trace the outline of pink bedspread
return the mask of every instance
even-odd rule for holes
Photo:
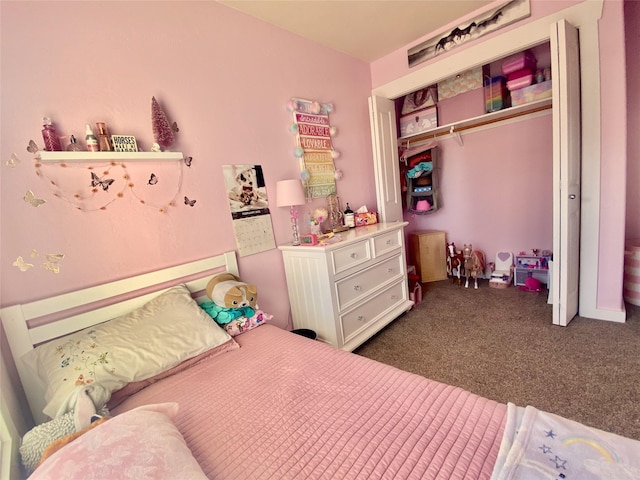
[[[461,389],[426,379],[270,326],[265,325],[234,338],[242,347],[201,362],[180,373],[146,387],[113,410],[114,414],[145,404],[174,401],[181,406],[175,422],[207,477],[220,479],[489,479],[497,456],[506,418],[507,406],[472,394]]]

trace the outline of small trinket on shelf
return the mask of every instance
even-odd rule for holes
[[[86,135],[85,139],[87,144],[87,150],[90,151],[94,152],[99,151],[99,148],[98,141],[93,132],[90,125],[86,123]]]
[[[109,136],[107,131],[106,122],[97,122],[96,124],[98,131],[98,135],[99,151],[110,151],[112,150]]]
[[[69,138],[70,143],[69,144],[66,148],[67,151],[81,151],[81,146],[78,144],[76,139],[74,135],[70,135]]]
[[[45,150],[50,151],[60,151],[62,150],[59,138],[50,118],[48,117],[43,117],[43,128],[42,133],[45,146]]]

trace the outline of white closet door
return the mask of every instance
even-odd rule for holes
[[[563,19],[551,25],[551,52],[553,83],[553,159],[554,205],[553,212],[554,254],[552,286],[553,304],[553,324],[565,326],[577,315],[578,307],[579,275],[580,199],[581,135],[580,118],[580,74],[578,30]]]
[[[394,101],[386,98],[371,96],[369,100],[369,105],[373,151],[377,201],[379,221],[386,223],[403,221],[402,194],[401,190],[397,141],[397,132]]]

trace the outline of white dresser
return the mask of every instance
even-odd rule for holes
[[[343,240],[324,246],[301,246],[283,245],[278,247],[283,255],[294,328],[313,329],[318,335],[318,339],[347,351],[353,350],[401,314],[409,310],[413,305],[408,296],[404,231],[407,221],[388,224],[378,224],[355,228],[338,234]]]

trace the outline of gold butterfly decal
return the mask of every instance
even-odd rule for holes
[[[35,265],[25,262],[22,256],[18,256],[16,260],[13,262],[13,266],[16,266],[21,272],[25,272],[34,266]]]
[[[158,183],[158,179],[156,175],[153,173],[152,172],[150,178],[148,181],[148,185],[155,185]]]
[[[12,153],[11,156],[11,158],[5,162],[6,165],[12,168],[16,167],[19,162],[20,164],[20,160],[18,156],[14,153]]]
[[[59,273],[60,269],[59,262],[64,258],[64,254],[46,254],[47,261],[42,264],[42,267],[54,273]]]
[[[188,157],[184,157],[184,163],[185,163],[187,167],[191,167],[192,163],[192,157],[190,156],[186,156]]]
[[[33,207],[37,207],[42,204],[46,203],[46,200],[37,198],[34,193],[30,190],[28,190],[23,198],[25,202],[26,202],[33,206]]]
[[[101,186],[104,191],[108,191],[109,186],[115,181],[114,179],[110,179],[108,178],[103,180],[102,178],[98,177],[98,176],[95,172],[91,172],[92,181],[91,182],[91,187],[96,187]]]
[[[34,154],[38,152],[39,150],[39,149],[36,143],[32,140],[30,140],[28,145],[27,147],[27,151]]]
[[[191,200],[187,197],[185,195],[184,200],[185,205],[187,205],[193,207],[195,205],[196,201],[197,200]]]
[[[176,133],[180,131],[179,130],[178,126],[176,122],[173,122],[173,124],[171,126],[172,131]]]

